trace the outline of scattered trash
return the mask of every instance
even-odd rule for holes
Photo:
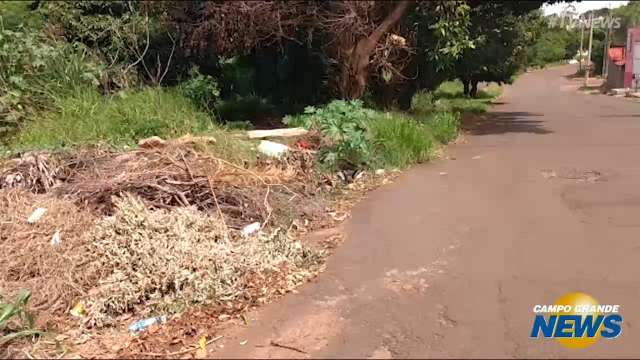
[[[151,326],[151,325],[158,324],[166,322],[167,318],[167,317],[163,315],[164,316],[159,316],[145,319],[139,320],[133,323],[128,327],[129,331],[133,333],[137,333]]]
[[[251,139],[263,138],[270,137],[291,137],[302,136],[308,133],[308,130],[303,128],[286,128],[284,129],[260,130],[255,130],[247,131],[247,136]]]
[[[333,219],[338,222],[341,222],[345,220],[349,215],[349,213],[345,212],[344,212],[340,215],[338,215],[338,212],[331,212],[330,214]]]
[[[289,147],[283,144],[266,140],[261,140],[259,146],[258,144],[257,150],[266,155],[272,157],[279,158],[289,150]]]
[[[448,175],[448,173],[446,172],[440,172],[439,175],[442,176]]]
[[[198,343],[198,347],[196,351],[195,357],[198,359],[203,359],[207,358],[207,352],[206,348],[207,342],[206,336],[203,336],[199,338]]]
[[[375,172],[376,175],[381,175],[385,174],[386,170],[384,169],[377,169]]]
[[[162,147],[166,145],[166,141],[161,138],[157,136],[153,136],[148,138],[142,139],[138,142],[139,147],[144,148],[148,148],[146,149],[153,148]]]
[[[477,156],[472,156],[474,157],[470,158],[474,160],[479,159],[483,157],[480,155],[475,155]]]
[[[39,220],[45,214],[47,210],[46,208],[37,208],[29,217],[27,220],[27,223],[32,224],[33,224]]]
[[[553,178],[557,177],[557,175],[555,171],[551,170],[542,170],[541,173],[544,178],[547,179]]]
[[[304,354],[307,354],[307,352],[303,350],[296,347],[283,344],[277,342],[272,340],[270,343],[270,345],[290,350]]]
[[[61,241],[60,231],[58,230],[56,230],[51,239],[51,245],[55,247],[60,245]]]
[[[246,345],[248,342],[248,340],[243,340],[245,341],[242,341],[238,344],[242,345]]]
[[[246,237],[247,236],[249,236],[260,230],[261,225],[260,222],[255,222],[245,226],[242,230],[242,235]]]
[[[79,302],[70,310],[70,314],[75,317],[82,317],[86,314],[86,310],[83,302]]]

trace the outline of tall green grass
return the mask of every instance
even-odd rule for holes
[[[411,117],[406,115],[395,113],[388,113],[386,114],[381,114],[373,119],[368,124],[369,131],[374,145],[375,153],[375,159],[374,163],[377,167],[386,168],[396,167],[403,168],[415,163],[422,162],[428,160],[432,153],[435,145],[435,141],[430,128],[426,125],[417,121]]]
[[[30,149],[43,149],[70,148],[93,144],[113,145],[117,147],[135,145],[140,139],[152,136],[159,136],[166,139],[181,136],[188,133],[197,134],[207,134],[216,138],[217,142],[209,149],[224,158],[236,162],[251,161],[256,157],[250,143],[233,138],[230,132],[222,130],[214,123],[209,115],[199,110],[187,99],[183,97],[174,89],[148,88],[137,91],[128,91],[105,97],[92,88],[86,88],[57,102],[55,110],[47,111],[27,122],[11,143],[11,148],[15,150]]]
[[[97,90],[86,88],[80,90],[56,103],[57,109],[43,113],[39,117],[28,122],[16,138],[14,144],[29,147],[62,147],[98,143],[121,144],[131,144],[139,139],[155,135],[163,137],[177,136],[189,132],[201,132],[213,126],[207,115],[195,109],[190,102],[173,91],[154,88],[148,88],[135,92],[124,92],[104,98]]]
[[[446,144],[456,139],[459,132],[461,115],[457,112],[437,112],[427,117],[426,124],[429,128],[434,138],[439,142],[443,144]]]

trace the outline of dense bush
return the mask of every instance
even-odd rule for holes
[[[16,129],[25,118],[51,106],[56,99],[71,93],[80,88],[98,85],[102,68],[95,60],[90,57],[86,48],[79,44],[70,44],[62,42],[54,42],[35,32],[20,29],[14,30],[0,30],[0,137]]]
[[[195,66],[190,73],[190,77],[179,85],[180,93],[184,96],[189,99],[197,106],[201,109],[210,113],[214,111],[215,102],[220,97],[220,92],[217,81],[212,76],[201,74]]]

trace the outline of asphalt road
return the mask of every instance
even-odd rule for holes
[[[356,207],[346,227],[349,236],[328,262],[327,271],[292,295],[251,314],[249,325],[230,329],[213,356],[228,357],[506,357],[640,357],[640,279],[640,103],[601,95],[587,95],[576,91],[579,82],[564,78],[576,69],[566,66],[523,75],[504,95],[488,121],[480,124],[466,136],[466,143],[450,146],[446,153],[455,159],[443,159],[413,168],[390,185],[378,189]],[[560,295],[576,291],[587,292],[602,303],[620,304],[624,321],[622,334],[615,340],[602,339],[587,349],[567,349],[552,339],[530,339],[534,304],[552,304]]]

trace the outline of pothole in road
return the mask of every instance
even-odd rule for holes
[[[545,169],[541,170],[541,175],[546,179],[553,179],[555,178],[569,180],[573,180],[577,182],[587,182],[591,183],[601,181],[606,181],[602,173],[598,171],[594,170],[585,170],[573,168],[561,168],[556,170],[550,169]]]

